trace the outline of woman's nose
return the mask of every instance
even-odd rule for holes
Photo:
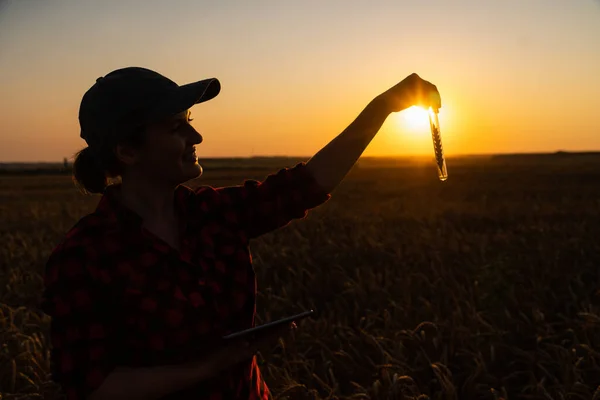
[[[198,144],[202,143],[203,139],[203,137],[195,128],[190,126],[190,136],[193,143],[194,144]]]

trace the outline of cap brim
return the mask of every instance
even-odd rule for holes
[[[179,86],[173,92],[173,94],[166,99],[157,107],[160,111],[159,114],[163,114],[174,115],[184,111],[192,107],[193,105],[208,101],[216,97],[220,92],[221,86],[219,80],[215,78],[210,78],[196,82]]]
[[[192,106],[215,98],[220,93],[221,85],[217,78],[211,78],[180,86],[179,91],[181,94],[185,104],[189,104],[188,108]]]

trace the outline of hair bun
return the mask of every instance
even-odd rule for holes
[[[103,193],[108,183],[105,171],[98,164],[90,148],[87,147],[77,153],[73,165],[73,178],[78,187],[87,193]]]

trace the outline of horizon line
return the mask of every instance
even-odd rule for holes
[[[446,154],[446,158],[498,156],[513,155],[545,155],[568,154],[577,155],[590,154],[600,154],[600,150],[577,150],[573,151],[563,150],[557,150],[550,152],[509,152],[487,153],[470,153],[454,154],[450,155]],[[225,156],[201,158],[199,161],[206,160],[221,160],[244,159],[275,159],[279,158],[290,159],[308,159],[313,156],[287,155],[252,155],[250,156]],[[406,154],[404,155],[363,155],[358,159],[376,159],[393,158],[397,159],[408,158],[412,158],[433,157],[433,155],[421,154]],[[62,160],[48,161],[39,160],[37,161],[0,161],[0,164],[43,164],[62,163]],[[72,157],[67,159],[71,161]]]

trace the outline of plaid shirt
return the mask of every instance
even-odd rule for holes
[[[52,378],[61,385],[69,400],[82,399],[98,387],[115,366],[144,367],[181,363],[200,358],[222,335],[254,326],[256,282],[248,245],[250,239],[284,226],[294,219],[304,218],[308,210],[326,201],[329,197],[317,184],[303,162],[294,167],[283,169],[260,182],[250,180],[239,186],[215,188],[206,185],[194,190],[179,185],[175,192],[176,207],[186,223],[181,233],[182,246],[179,252],[145,229],[139,216],[119,204],[114,195],[119,186],[108,187],[95,211],[80,220],[53,251],[46,265],[42,310],[51,317],[51,352]],[[212,380],[204,382],[166,397],[181,399],[266,399],[270,395],[254,357],[251,361],[235,367]]]

